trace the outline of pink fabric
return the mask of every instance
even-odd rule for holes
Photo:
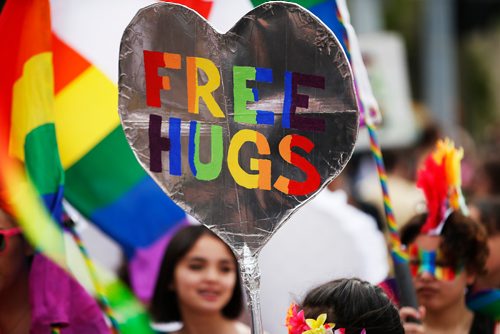
[[[35,254],[30,273],[30,300],[32,307],[32,321],[30,334],[45,334],[50,333],[51,324],[60,324],[62,328],[61,334],[109,334],[110,332],[105,323],[102,312],[96,302],[84,289],[81,285],[67,273],[41,254]]]
[[[189,225],[188,219],[185,219],[175,227],[171,229],[162,237],[150,246],[145,248],[137,249],[129,264],[130,281],[134,292],[139,299],[144,303],[148,303],[152,297],[161,264],[166,247],[173,235],[177,232],[179,228]]]

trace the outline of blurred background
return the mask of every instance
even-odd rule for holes
[[[433,123],[447,134],[456,137],[470,135],[481,148],[485,145],[496,145],[500,112],[500,100],[497,93],[500,82],[499,51],[500,45],[500,2],[495,0],[403,0],[348,0],[354,26],[361,39],[360,43],[362,48],[365,34],[396,32],[401,39],[405,53],[404,59],[406,66],[400,70],[407,70],[412,110],[416,118],[416,124],[419,130]],[[380,100],[397,98],[379,88],[376,81],[371,80],[373,87]],[[398,143],[385,143],[391,146]],[[368,59],[367,66],[371,67]],[[372,71],[372,78],[376,74]]]
[[[422,201],[422,195],[415,188],[415,178],[423,157],[430,151],[437,139],[447,136],[464,148],[465,156],[462,165],[462,186],[467,199],[498,193],[498,180],[500,148],[500,68],[500,1],[494,0],[347,0],[352,22],[360,40],[360,46],[373,90],[381,109],[382,117],[379,134],[385,162],[389,177],[389,187],[398,224],[404,224],[411,215],[425,209],[414,204]],[[374,163],[369,153],[369,144],[367,131],[360,130],[357,150],[348,167],[349,183],[348,188],[354,202],[367,203],[376,207],[375,215],[383,215],[382,202]]]
[[[423,196],[415,187],[416,172],[423,158],[434,146],[437,139],[448,136],[466,151],[462,167],[463,186],[466,196],[477,196],[500,193],[500,47],[500,0],[346,0],[375,95],[380,106],[383,120],[379,127],[380,140],[389,177],[389,187],[393,198],[396,220],[401,226],[411,215],[423,210]],[[92,1],[53,0],[50,4],[54,7],[52,20],[55,24],[57,36],[105,74],[106,80],[110,81],[111,111],[116,118],[116,87],[119,38],[137,9],[153,1],[142,0],[122,2],[114,0]],[[369,149],[367,129],[360,129],[356,152],[343,175],[342,187],[348,195],[349,203],[374,216],[380,230],[384,229],[382,199],[375,167]],[[113,241],[103,231],[113,233],[103,225],[98,228],[87,222],[87,218],[112,219],[109,223],[116,225],[116,216],[98,216],[90,209],[81,216],[68,205],[65,209],[77,220],[92,257],[109,269],[117,271],[123,263],[122,250],[116,243],[129,236],[115,235]],[[213,24],[220,30],[226,31],[259,1],[239,0],[215,0],[206,2],[213,9],[208,21],[216,17],[219,21]],[[113,32],[113,44],[105,41],[97,45],[81,43],[67,23],[75,24],[91,22],[88,31],[98,31],[100,36],[93,43]],[[66,168],[66,194],[74,195],[73,177],[74,165]],[[272,298],[263,296],[264,311],[271,307]],[[114,62],[100,62],[98,50]],[[102,14],[89,19],[82,16],[91,12]],[[153,242],[148,239],[143,245],[131,244],[138,249]],[[107,184],[100,184],[99,190],[107,191]],[[183,217],[175,217],[174,225]],[[85,7],[75,10],[76,4]],[[1,9],[6,0],[0,0]],[[90,7],[100,7],[93,12]],[[129,250],[129,259],[134,251]],[[121,6],[123,10],[113,11]]]
[[[456,137],[463,135],[464,130],[480,146],[493,144],[498,133],[497,128],[500,115],[500,98],[497,93],[500,83],[500,1],[492,0],[347,0],[353,24],[361,40],[362,50],[370,34],[395,32],[400,39],[404,52],[403,60],[406,64],[399,70],[407,71],[410,90],[411,107],[419,130],[433,123],[447,134]],[[387,91],[373,79],[372,84],[383,110],[383,100],[398,98]],[[365,62],[370,69],[369,54]],[[376,72],[371,71],[370,75],[375,79]],[[385,143],[391,146],[398,146],[398,143]]]

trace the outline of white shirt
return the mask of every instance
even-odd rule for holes
[[[261,274],[261,303],[263,327],[273,334],[288,333],[284,325],[287,310],[291,302],[300,302],[306,292],[322,283],[339,278],[357,277],[373,283],[378,283],[385,279],[388,273],[387,248],[383,234],[377,229],[376,222],[369,216],[348,204],[346,193],[340,190],[333,192],[325,189],[298,211],[278,230],[261,252],[259,259]]]

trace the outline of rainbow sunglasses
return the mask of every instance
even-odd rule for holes
[[[22,232],[21,228],[17,227],[13,228],[7,229],[0,229],[0,253],[3,253],[8,247],[8,242],[10,238],[10,237],[21,234]]]
[[[455,278],[463,269],[462,264],[456,267],[440,264],[440,260],[444,257],[439,249],[436,251],[431,251],[420,249],[417,245],[413,244],[409,247],[410,260],[409,263],[412,276],[415,277],[420,274],[427,273],[439,280],[444,281],[453,281]]]

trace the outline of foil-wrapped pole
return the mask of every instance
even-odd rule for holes
[[[258,334],[263,333],[263,329],[261,316],[260,297],[260,279],[261,275],[258,263],[258,256],[252,253],[248,246],[244,245],[242,251],[237,253],[238,262],[240,263],[240,268],[242,279],[248,298],[248,306],[250,310],[252,322],[252,334]]]

